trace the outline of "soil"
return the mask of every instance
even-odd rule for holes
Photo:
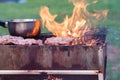
[[[119,54],[120,56],[120,48],[117,47],[112,45],[108,45],[107,48],[107,54],[108,60],[113,61],[117,59],[118,58],[120,58]]]
[[[120,48],[117,47],[112,45],[108,45],[107,48],[107,54],[108,60],[106,60],[110,63],[111,67],[110,65],[110,70],[113,72],[119,72],[120,70],[120,61],[119,63],[120,57]]]

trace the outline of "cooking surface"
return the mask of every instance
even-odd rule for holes
[[[89,34],[91,35],[86,35],[80,39],[78,37],[78,39],[71,37],[56,37],[50,33],[42,33],[38,36],[33,38],[26,38],[24,39],[23,37],[15,36],[8,35],[0,36],[0,44],[15,45],[36,45],[34,44],[41,45],[45,45],[43,44],[51,45],[62,46],[60,45],[65,46],[67,45],[68,46],[80,44],[84,46],[87,46],[87,42],[88,43],[93,40],[94,41],[96,41],[89,46],[93,46],[102,45],[105,43],[106,35],[104,34],[93,34],[95,35],[91,34],[93,35]],[[78,41],[80,42],[77,42]]]

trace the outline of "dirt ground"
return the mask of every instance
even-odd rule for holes
[[[120,58],[120,48],[116,47],[117,46],[108,45],[107,48],[107,52],[108,60],[113,61],[119,58]]]
[[[120,48],[116,47],[117,46],[108,45],[107,47],[107,51],[108,63],[109,61],[112,65],[112,66],[111,70],[116,71],[120,71],[120,61],[119,63],[120,57]],[[114,66],[113,67],[113,65],[114,65]]]

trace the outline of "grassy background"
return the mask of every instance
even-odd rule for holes
[[[71,2],[69,2],[66,0],[28,0],[28,2],[26,3],[21,4],[15,3],[0,3],[0,20],[7,20],[19,18],[35,18],[40,19],[39,12],[40,8],[45,5],[49,7],[51,12],[54,14],[58,13],[57,14],[59,15],[56,20],[60,22],[62,21],[66,14],[68,14],[70,16],[72,13],[73,6]],[[88,9],[91,12],[93,12],[94,9],[101,10],[105,9],[109,10],[108,17],[106,21],[103,21],[99,22],[98,26],[107,27],[108,29],[108,33],[107,40],[108,44],[113,44],[111,45],[118,46],[120,49],[120,21],[119,23],[120,19],[120,9],[119,0],[99,0],[99,2],[97,4],[89,6]],[[108,79],[109,80],[120,80],[120,72],[118,71],[119,72],[114,72],[111,70],[112,64],[112,62],[108,61],[107,69],[108,75],[107,73]],[[0,35],[2,35],[9,34],[8,30],[4,28],[0,27]],[[42,32],[46,32],[47,31],[44,27],[42,31]],[[120,58],[118,58],[119,60],[115,60],[114,62],[118,61],[120,60]]]
[[[44,0],[28,0],[28,2],[23,4],[13,3],[8,4],[6,3],[7,4],[0,3],[0,20],[8,20],[18,18],[38,18],[38,19],[40,18],[39,13],[40,8],[45,5],[49,7],[51,12],[54,14],[58,13],[58,16],[56,20],[60,22],[62,21],[66,14],[68,14],[70,16],[72,13],[73,6],[71,2],[69,2],[66,0],[61,0],[63,1],[57,0],[48,0],[50,1]],[[109,10],[109,12],[107,20],[102,22],[102,20],[99,24],[100,26],[104,26],[108,27],[109,31],[108,38],[108,42],[111,44],[116,45],[120,47],[120,38],[119,34],[120,36],[120,30],[119,32],[120,28],[119,25],[120,25],[119,21],[120,19],[120,15],[119,17],[120,12],[119,8],[120,6],[118,2],[118,0],[114,1],[115,0],[99,0],[99,2],[97,4],[89,6],[88,9],[88,10],[92,12],[94,8],[95,9],[99,10],[103,9],[105,9]],[[0,28],[0,35],[8,34],[8,31],[5,31],[8,29]],[[46,32],[45,28],[43,31],[45,30]]]

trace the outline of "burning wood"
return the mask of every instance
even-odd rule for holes
[[[9,44],[22,45],[32,45],[37,44],[38,45],[42,45],[42,40],[38,39],[40,40],[30,39],[25,39],[21,37],[12,36],[8,35],[3,35],[5,36],[0,36],[0,44]]]

